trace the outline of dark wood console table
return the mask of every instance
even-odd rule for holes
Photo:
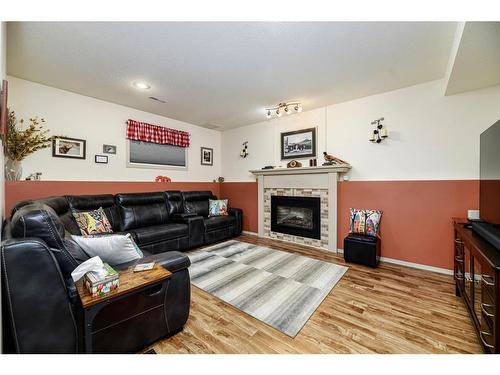
[[[500,252],[469,229],[464,227],[466,220],[453,218],[454,230],[454,273],[456,289],[456,295],[463,298],[465,304],[471,316],[476,331],[485,353],[500,353]]]
[[[128,333],[126,328],[135,325],[140,327],[141,322],[150,319],[155,319],[159,311],[163,311],[167,284],[166,281],[171,277],[172,273],[161,266],[157,263],[152,270],[134,273],[132,268],[119,273],[120,284],[117,289],[103,296],[92,297],[83,284],[83,280],[79,280],[76,285],[81,302],[84,326],[84,347],[85,353],[99,353],[103,352],[100,348],[100,341],[106,341],[108,336],[118,337],[122,336],[124,340]],[[107,309],[108,314],[100,314]]]

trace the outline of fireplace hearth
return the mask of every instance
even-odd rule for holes
[[[275,232],[316,239],[321,239],[321,227],[320,222],[321,214],[320,210],[321,202],[319,197],[285,196],[271,196],[271,230]]]

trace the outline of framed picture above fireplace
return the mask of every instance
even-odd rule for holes
[[[316,128],[309,128],[296,131],[281,133],[281,160],[311,157],[316,157]]]

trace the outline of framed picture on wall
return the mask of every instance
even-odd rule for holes
[[[201,165],[213,166],[213,148],[201,147]]]
[[[86,141],[81,139],[77,139],[64,137],[57,137],[53,139],[52,146],[52,156],[55,157],[71,158],[76,159],[86,159]]]
[[[103,153],[110,154],[116,154],[117,152],[117,146],[115,145],[110,145],[104,144],[103,147]]]
[[[102,164],[107,164],[108,162],[108,156],[104,155],[95,155],[95,163]]]
[[[316,128],[309,128],[296,131],[281,133],[281,160],[311,157],[316,157]]]

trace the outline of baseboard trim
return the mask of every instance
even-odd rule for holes
[[[243,229],[242,233],[248,235],[258,236],[258,233],[253,232],[249,231],[244,231]]]
[[[380,261],[386,263],[404,266],[411,268],[423,270],[448,275],[453,275],[454,271],[453,270],[436,267],[427,265],[410,262],[391,258],[384,257],[380,257]],[[343,249],[337,249],[338,254],[343,254]]]

